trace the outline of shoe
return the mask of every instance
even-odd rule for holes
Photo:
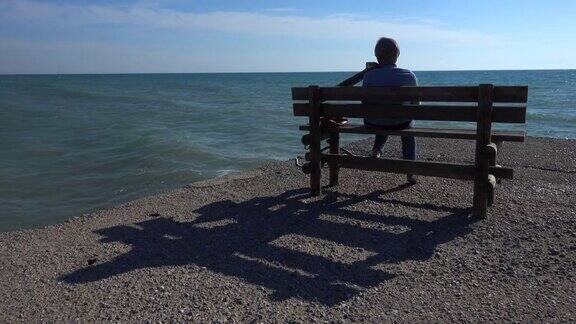
[[[380,150],[374,149],[373,148],[371,155],[371,157],[380,158],[382,156],[382,152]]]
[[[411,185],[412,183],[412,185],[417,183],[417,179],[416,176],[415,176],[411,174],[407,174],[407,180]]]

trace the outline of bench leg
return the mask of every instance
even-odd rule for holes
[[[475,168],[474,189],[473,212],[475,218],[482,219],[486,218],[487,214],[488,196],[488,170],[490,162],[489,150],[487,148],[491,141],[491,118],[492,111],[494,90],[493,85],[487,84],[481,84],[479,87],[479,94],[477,114],[477,133],[475,155]],[[495,152],[494,153],[495,160]]]
[[[339,171],[339,165],[336,163],[331,163],[329,166],[329,184],[330,186],[334,186],[338,185]],[[330,147],[330,153],[333,154],[340,154],[339,141],[339,134],[337,133],[332,133],[331,132],[329,141]]]
[[[483,180],[476,178],[474,183],[474,187],[473,210],[473,214],[474,218],[481,219],[486,218],[487,214],[487,201],[488,203],[486,188],[481,182]]]
[[[320,183],[321,177],[321,132],[320,125],[321,127],[320,112],[320,95],[318,86],[309,86],[309,93],[310,101],[309,101],[311,112],[309,116],[310,134],[310,176],[311,196],[319,196],[321,193],[321,187]]]
[[[321,164],[320,151],[319,144],[317,150],[311,143],[310,147],[312,155],[310,163],[310,178],[311,196],[319,196],[321,193]]]

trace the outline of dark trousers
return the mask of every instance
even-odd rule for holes
[[[417,155],[416,152],[417,148],[416,143],[414,136],[401,136],[402,147],[403,159],[416,160]],[[366,127],[372,128],[394,130],[400,130],[412,127],[413,123],[412,121],[406,122],[398,125],[384,126],[370,124],[365,121],[364,123]],[[374,141],[373,150],[382,151],[385,144],[388,138],[388,135],[376,135]]]

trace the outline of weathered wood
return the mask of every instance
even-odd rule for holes
[[[479,86],[478,101],[477,135],[475,157],[475,171],[474,194],[473,208],[474,212],[474,217],[482,219],[486,218],[487,210],[487,183],[489,167],[488,159],[485,148],[491,141],[491,117],[493,105],[494,87],[489,84],[483,84]]]
[[[404,174],[410,174],[426,176],[450,178],[468,180],[474,179],[474,165],[468,165],[438,162],[418,161],[396,159],[386,159],[370,157],[364,157],[344,155],[340,155],[322,154],[322,160],[331,163],[338,163],[341,168],[346,168],[363,170],[368,171],[377,171]]]
[[[309,104],[311,113],[309,117],[310,133],[310,151],[311,155],[310,164],[310,178],[311,194],[318,197],[321,193],[320,179],[321,181],[321,139],[320,118],[321,114],[320,99],[320,92],[318,86],[311,86],[308,88],[309,94]]]
[[[488,206],[492,206],[494,202],[496,183],[497,183],[495,175],[489,174],[487,182],[487,204]]]
[[[328,136],[328,132],[363,134],[399,135],[398,136],[405,135],[419,137],[445,138],[475,140],[476,138],[476,130],[468,129],[455,129],[433,128],[412,128],[401,130],[391,130],[366,127],[362,125],[349,125],[326,128],[322,128],[323,136]],[[524,131],[492,131],[492,140],[499,142],[505,141],[514,142],[524,142],[526,135]],[[298,128],[303,131],[309,131],[309,125],[302,125]]]
[[[493,92],[493,102],[497,102],[500,103],[504,102],[511,103],[526,103],[528,98],[528,86],[495,86]]]
[[[514,169],[510,168],[506,168],[501,166],[496,165],[498,166],[489,166],[487,171],[491,174],[493,174],[498,178],[512,180],[514,176]]]
[[[339,171],[339,163],[329,163],[329,185],[334,186],[338,185]],[[340,154],[339,141],[339,133],[335,132],[331,132],[329,140],[329,150],[330,154]]]
[[[434,86],[432,87],[369,87],[365,88],[361,87],[326,87],[320,89],[322,100],[347,100],[358,101],[362,100],[375,101],[424,101],[447,102],[477,102],[479,99],[478,93],[479,93],[478,87],[470,86]],[[495,102],[524,103],[527,101],[527,86],[500,86],[495,88],[493,98]],[[307,88],[296,87],[292,89],[292,100],[308,100],[310,97]]]
[[[489,166],[494,166],[496,165],[497,151],[498,153],[497,145],[494,143],[489,143],[485,148]],[[494,135],[492,135],[492,140],[494,140]]]
[[[338,163],[341,168],[357,169],[368,171],[377,171],[404,174],[449,178],[465,180],[473,180],[475,177],[475,165],[425,161],[417,161],[397,159],[386,159],[345,155],[326,154],[322,154],[322,161],[329,163]],[[504,178],[511,178],[513,175],[513,170],[508,168],[490,168],[490,172],[498,175]]]
[[[473,106],[428,105],[401,105],[367,104],[355,103],[341,104],[325,103],[321,105],[322,115],[330,118],[339,117],[362,118],[368,117],[371,118],[394,118],[418,120],[443,121],[455,121],[476,122],[478,117],[477,114],[477,107]],[[505,107],[493,107],[492,122],[509,123],[525,123],[526,113],[526,106],[507,106]],[[293,103],[293,111],[295,116],[308,116],[310,112],[309,104]]]

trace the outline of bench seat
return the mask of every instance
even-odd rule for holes
[[[369,134],[392,135],[409,135],[417,137],[449,138],[456,139],[461,139],[476,140],[476,129],[470,129],[420,128],[413,128],[402,130],[393,130],[369,128],[362,125],[353,125],[347,124],[342,126],[332,127],[322,129],[323,132],[353,133],[358,134]],[[525,131],[491,131],[492,142],[501,142],[505,141],[512,142],[524,142],[525,138]],[[298,128],[303,131],[309,131],[309,125],[302,125]]]

